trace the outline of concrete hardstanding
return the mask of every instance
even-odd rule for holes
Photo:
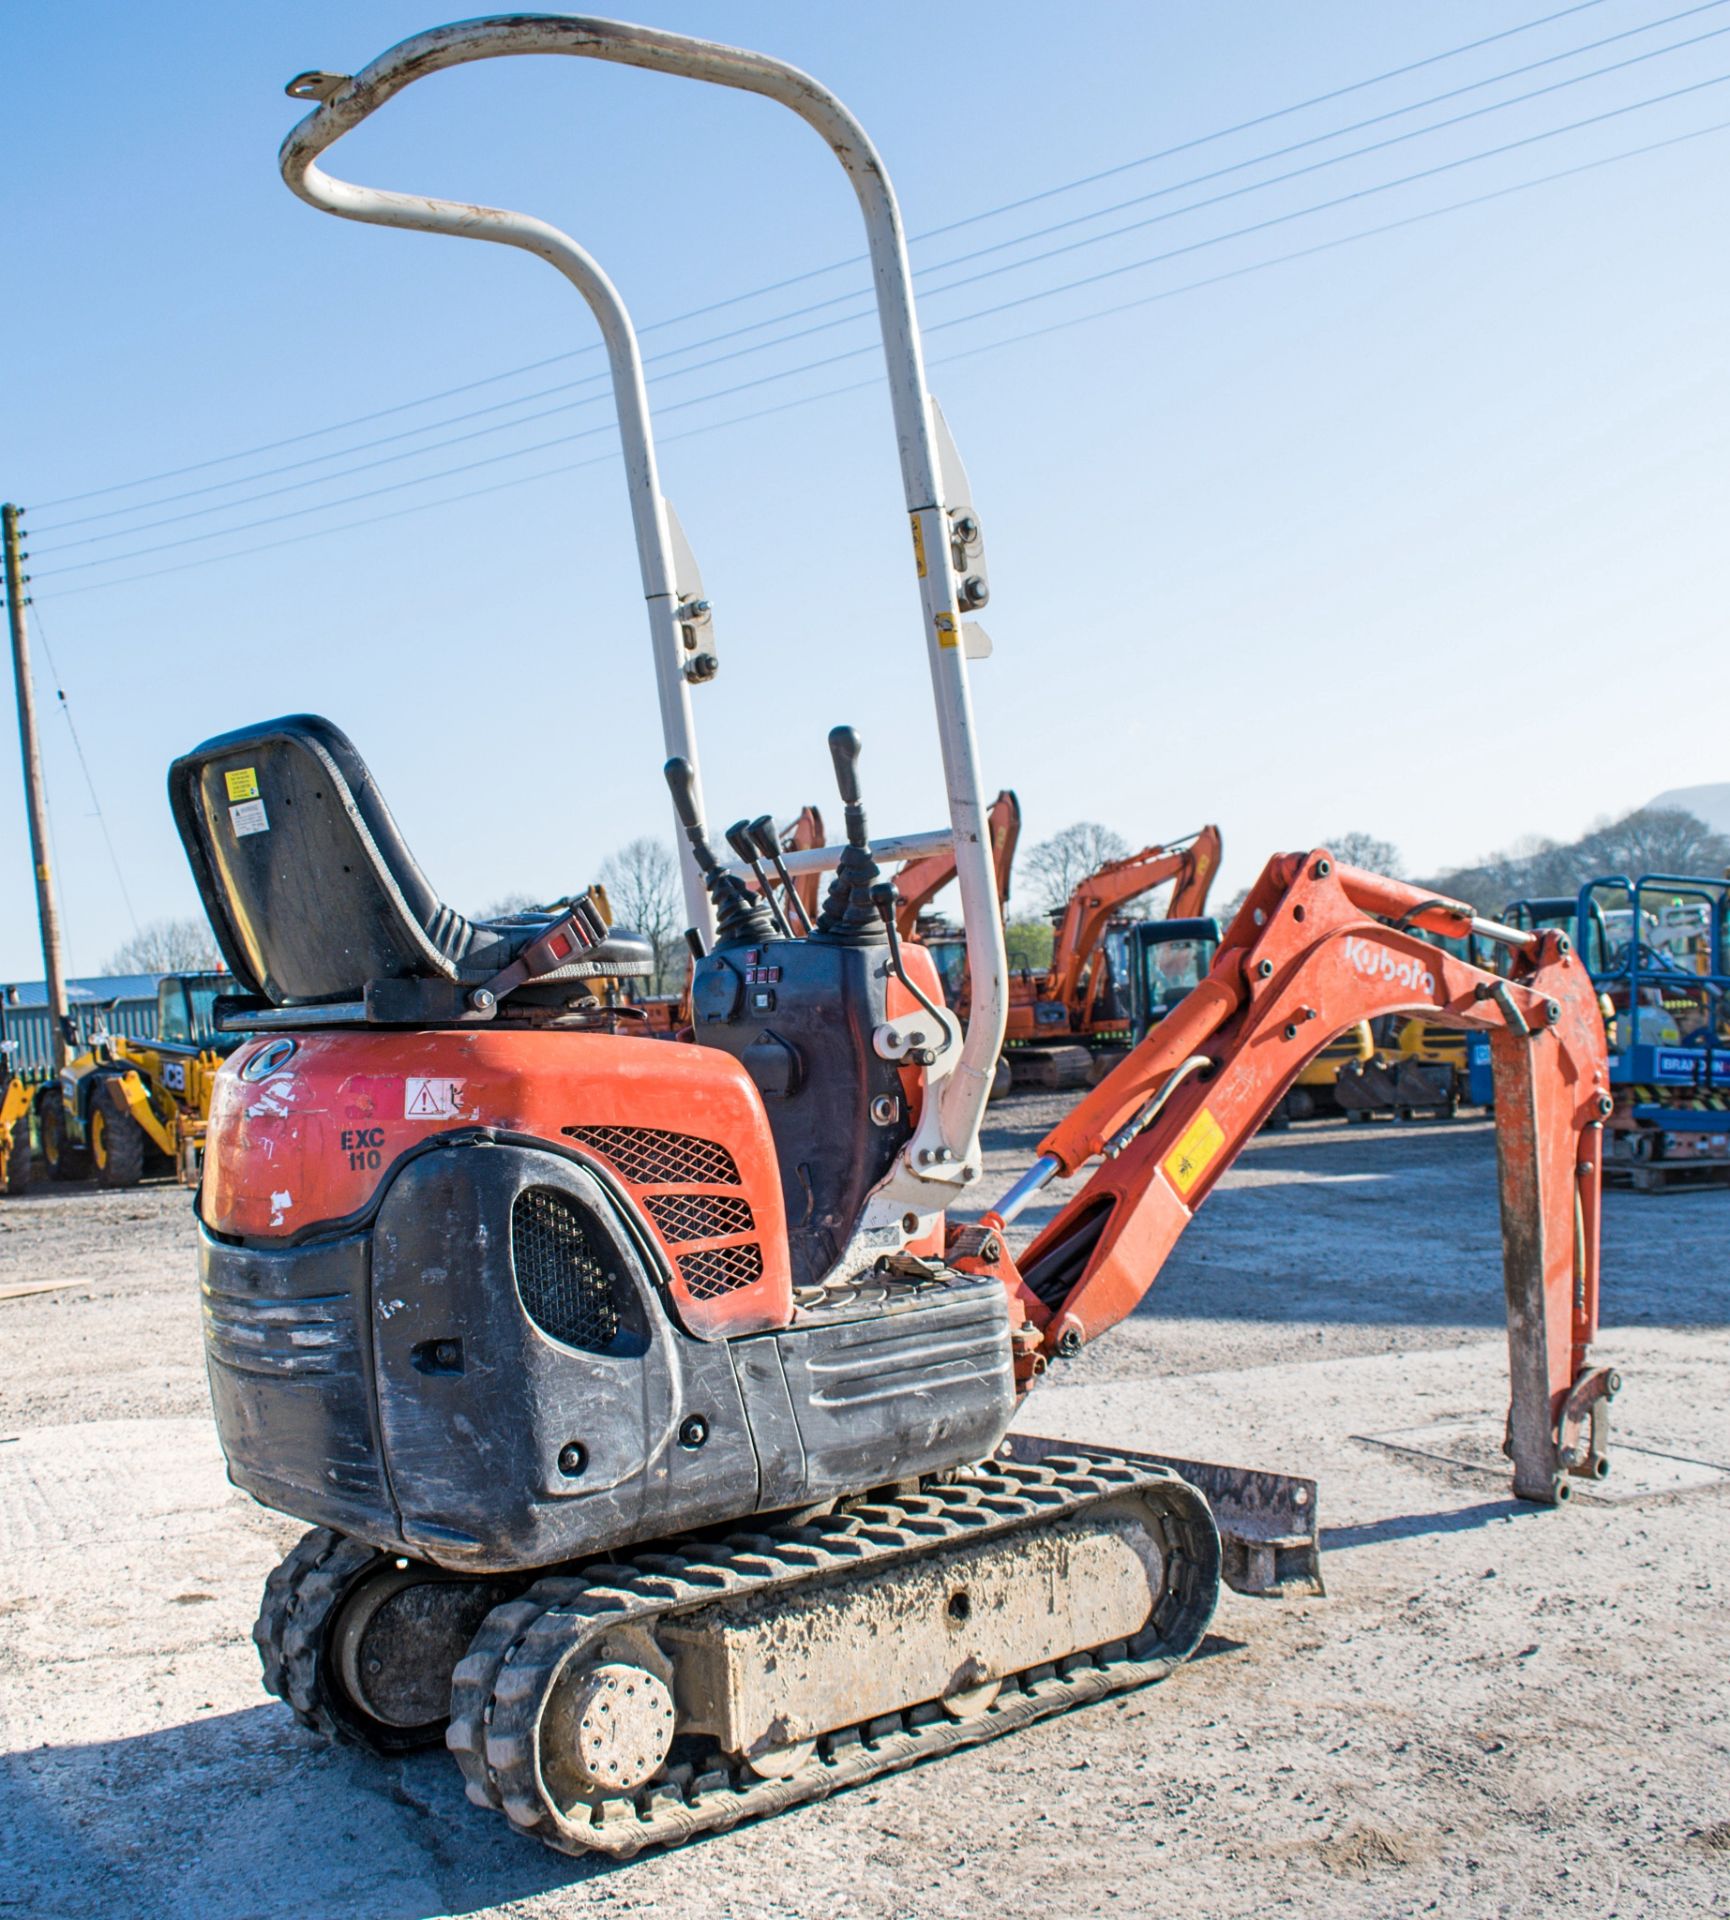
[[[185,1196],[176,1189],[49,1192],[0,1205],[0,1289],[53,1275],[65,1288],[0,1304],[0,1911],[35,1915],[358,1916],[651,1914],[920,1916],[1185,1912],[1195,1916],[1730,1912],[1730,1757],[1722,1710],[1722,1654],[1730,1629],[1729,1397],[1724,1258],[1730,1195],[1606,1197],[1606,1345],[1627,1371],[1610,1494],[1669,1485],[1620,1503],[1583,1492],[1565,1514],[1538,1514],[1506,1499],[1504,1477],[1433,1457],[1493,1458],[1505,1371],[1494,1160],[1488,1129],[1469,1121],[1376,1132],[1327,1124],[1262,1137],[1205,1209],[1147,1307],[1035,1394],[1024,1423],[1043,1432],[1319,1473],[1330,1599],[1256,1603],[1228,1594],[1200,1656],[1168,1683],[744,1829],[622,1866],[543,1855],[469,1804],[445,1752],[381,1762],[324,1746],[263,1693],[248,1632],[264,1575],[298,1531],[226,1486],[205,1400]],[[1058,1103],[1016,1098],[994,1109],[993,1191],[1042,1136]]]

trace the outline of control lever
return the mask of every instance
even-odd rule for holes
[[[788,907],[803,933],[810,934],[811,922],[783,859],[783,852],[772,816],[764,815],[751,822],[748,831],[757,848],[772,864],[784,888]]]
[[[759,893],[783,937],[792,938],[792,931],[775,897],[771,883],[761,864],[749,822],[739,821],[726,830],[725,839],[735,855],[749,865],[758,884]]]
[[[665,762],[664,773],[676,813],[691,845],[699,867],[706,876],[716,870],[719,864],[706,842],[703,826],[696,807],[694,771],[689,761],[676,755]]]
[[[862,849],[869,846],[857,770],[863,744],[857,730],[849,726],[836,726],[827,737],[840,794],[844,804],[847,841],[851,846]]]
[[[940,1011],[913,980],[905,967],[896,919],[898,896],[892,882],[882,882],[870,888],[870,896],[889,941],[889,970],[933,1019],[943,1039],[937,1049],[923,1049],[919,1064],[930,1066],[940,1052],[945,1051],[952,1042],[950,1027]]]
[[[689,761],[678,755],[665,762],[664,771],[675,809],[716,912],[717,932],[716,946],[752,944],[773,937],[776,925],[764,903],[755,897],[742,880],[724,870],[707,842],[696,804],[694,771]]]
[[[830,731],[828,740],[839,789],[845,806],[846,845],[837,866],[814,931],[814,937],[857,945],[876,945],[883,939],[869,891],[880,876],[880,870],[871,853],[857,773],[862,741],[854,728],[838,726]]]

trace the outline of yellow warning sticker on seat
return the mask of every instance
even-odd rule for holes
[[[256,769],[251,767],[226,771],[225,776],[227,798],[231,803],[259,797],[259,787]]]
[[[1224,1144],[1224,1131],[1205,1106],[1185,1131],[1163,1163],[1163,1171],[1180,1196],[1187,1196]]]

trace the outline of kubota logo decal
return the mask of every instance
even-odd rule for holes
[[[240,1069],[240,1077],[244,1080],[253,1083],[266,1079],[284,1066],[297,1050],[297,1041],[287,1038],[280,1038],[267,1043]]]
[[[1436,989],[1435,976],[1412,957],[1400,957],[1388,949],[1355,936],[1348,936],[1344,943],[1345,956],[1354,968],[1367,977],[1380,980],[1432,996]]]

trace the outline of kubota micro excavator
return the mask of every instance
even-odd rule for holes
[[[1565,939],[1472,922],[1470,909],[1302,852],[1270,860],[1201,982],[1054,1131],[1014,1190],[976,1220],[951,1218],[980,1181],[979,1126],[1006,1016],[1003,941],[973,735],[964,608],[983,598],[979,520],[925,384],[901,219],[883,166],[859,122],[819,83],[771,58],[634,25],[512,14],[415,36],[353,75],[303,74],[289,91],[317,104],[284,143],[283,173],[304,200],[347,217],[522,246],[555,264],[588,300],[610,351],[676,810],[684,830],[696,1045],[656,1044],[613,1029],[580,986],[648,966],[648,947],[581,898],[530,924],[471,922],[429,887],[353,745],[328,721],[293,716],[206,741],[171,768],[170,801],[202,895],[245,1001],[218,1016],[247,1037],[218,1074],[198,1205],[206,1351],[217,1425],[235,1484],[314,1527],[271,1576],[256,1633],[268,1683],[308,1725],[388,1751],[444,1738],[475,1802],[558,1848],[626,1855],[816,1797],[1167,1675],[1200,1641],[1222,1576],[1221,1539],[1195,1474],[1108,1447],[1005,1437],[1026,1389],[1134,1308],[1184,1225],[1307,1059],[1354,1019],[1403,1009],[1489,1031],[1496,1064],[1515,1491],[1545,1503],[1604,1466],[1611,1375],[1594,1361],[1604,1044],[1589,982]],[[834,873],[809,934],[789,938],[704,834],[690,695],[716,665],[692,660],[631,322],[591,256],[545,223],[488,208],[348,185],[316,166],[324,150],[409,84],[462,62],[531,51],[609,60],[738,88],[788,105],[832,147],[857,194],[871,257],[950,815],[940,832],[870,839],[851,729],[831,733],[846,841],[800,860]],[[918,949],[901,943],[883,866],[952,844],[971,958],[972,1006],[964,1028]],[[1512,951],[1505,978],[1426,947],[1410,930],[1473,925]],[[1045,1183],[1103,1160],[1017,1257],[1005,1229]],[[1226,1573],[1249,1588],[1278,1573],[1284,1542],[1240,1531]]]

